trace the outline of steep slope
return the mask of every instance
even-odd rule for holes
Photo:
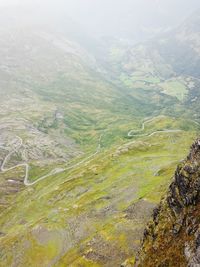
[[[10,12],[7,18],[1,17],[0,37],[1,57],[0,75],[1,79],[0,84],[1,140],[1,144],[12,150],[7,143],[6,138],[14,141],[16,135],[23,137],[24,143],[20,153],[24,151],[22,159],[36,165],[37,160],[43,167],[47,162],[65,162],[75,157],[95,150],[101,133],[109,124],[117,124],[126,117],[129,124],[132,114],[136,116],[144,114],[140,109],[141,105],[138,101],[126,94],[106,80],[99,69],[94,56],[78,42],[78,38],[76,38],[66,31],[59,31],[56,26],[39,21],[35,22],[32,14],[28,19],[21,10],[21,20],[17,20]],[[8,18],[12,23],[8,24]],[[72,22],[69,27],[73,28]],[[69,28],[67,24],[65,29]]]
[[[150,222],[145,230],[141,254],[140,255],[140,263],[136,266],[146,266],[144,267],[153,266],[179,266],[181,267],[188,266],[192,267],[199,266],[200,262],[200,253],[199,249],[200,243],[200,214],[199,210],[200,204],[200,176],[199,172],[200,166],[200,138],[192,146],[189,156],[184,161],[179,164],[175,173],[174,179],[169,188],[166,198],[162,200],[161,204],[154,210],[153,215],[152,222]]]

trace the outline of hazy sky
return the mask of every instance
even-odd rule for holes
[[[41,10],[49,11],[50,14],[56,11],[61,16],[68,16],[85,28],[90,34],[105,35],[110,35],[125,38],[139,38],[148,33],[156,31],[161,28],[173,27],[182,21],[193,12],[199,8],[200,8],[200,0],[39,0],[0,0],[0,6],[26,6],[30,7],[33,5],[39,5]]]

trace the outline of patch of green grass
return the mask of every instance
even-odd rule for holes
[[[180,101],[183,101],[188,92],[188,91],[185,85],[179,81],[173,80],[169,81],[167,81],[163,83],[159,84],[163,90],[164,93],[169,95],[177,97]]]

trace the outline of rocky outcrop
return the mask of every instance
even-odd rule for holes
[[[170,186],[166,197],[161,202],[159,206],[154,210],[151,222],[149,223],[144,232],[144,236],[142,246],[136,266],[143,267],[180,267],[188,266],[191,267],[195,267],[200,266],[200,138],[192,145],[190,153],[186,159],[178,165],[172,182]]]

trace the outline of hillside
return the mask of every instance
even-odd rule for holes
[[[106,64],[109,73],[116,77],[117,82],[127,88],[132,89],[132,93],[149,94],[148,101],[154,99],[153,95],[154,91],[158,95],[163,95],[174,98],[174,97],[184,104],[184,116],[192,118],[197,121],[199,121],[199,116],[198,112],[199,106],[199,72],[198,74],[200,56],[199,52],[200,42],[200,34],[199,30],[200,26],[200,12],[199,10],[190,17],[180,24],[180,26],[160,34],[148,41],[135,45],[114,39],[110,39],[106,40],[107,44]],[[175,110],[171,112],[177,114],[178,110],[172,105]],[[165,112],[170,112],[165,108]]]

